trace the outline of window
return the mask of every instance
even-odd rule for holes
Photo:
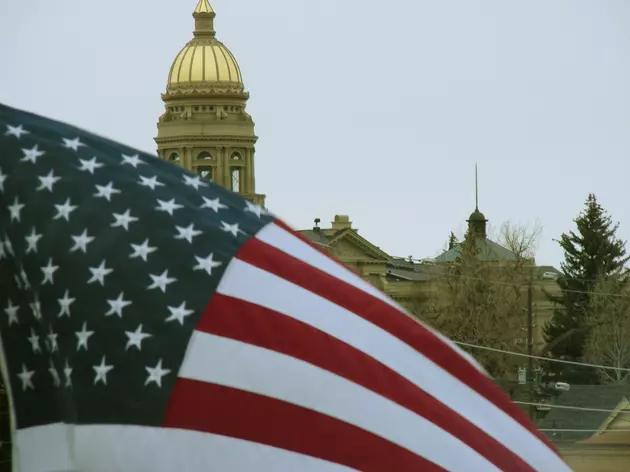
[[[180,161],[180,157],[178,153],[176,152],[172,152],[169,156],[169,161],[174,162],[178,162]]]
[[[197,157],[198,160],[210,160],[212,159],[212,155],[208,152],[207,151],[203,151],[198,154]]]
[[[196,169],[197,173],[200,177],[209,181],[213,181],[213,167],[211,166],[197,166]]]
[[[234,152],[231,156],[231,160],[242,160],[242,159],[241,155],[237,152]]]
[[[234,192],[240,192],[241,188],[240,182],[241,178],[241,169],[237,167],[234,167],[230,169],[231,179],[231,190]]]

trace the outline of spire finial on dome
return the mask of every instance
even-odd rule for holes
[[[214,13],[214,11],[211,6],[208,0],[199,0],[195,9],[194,13]]]
[[[477,163],[475,163],[475,210],[478,211],[478,180]]]
[[[195,25],[194,36],[205,36],[214,37],[215,34],[213,22],[216,15],[208,0],[199,0],[193,14],[195,21]]]

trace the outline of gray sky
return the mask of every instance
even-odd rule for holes
[[[570,228],[588,193],[593,192],[621,225],[620,236],[630,240],[629,188],[630,148],[630,2],[624,0],[396,0],[210,0],[217,13],[217,36],[234,54],[241,66],[259,139],[257,147],[257,191],[267,194],[267,206],[295,227],[308,228],[317,216],[327,225],[335,213],[349,214],[362,235],[394,256],[435,257],[452,231],[463,232],[465,219],[474,208],[474,162],[480,165],[480,208],[495,227],[507,220],[530,224],[538,219],[544,228],[536,261],[558,265],[563,255],[553,239]],[[160,99],[173,58],[192,36],[194,0],[109,0],[105,3],[80,0],[24,0],[0,2],[0,101],[75,124],[150,152],[155,152],[156,121],[163,109]]]

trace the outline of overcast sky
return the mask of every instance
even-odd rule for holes
[[[364,0],[214,0],[217,36],[238,59],[250,97],[248,108],[260,137],[257,147],[257,192],[267,194],[267,206],[294,226],[307,229],[318,216],[327,227],[335,213],[349,214],[361,235],[394,256],[432,257],[439,253],[451,230],[463,233],[466,219],[474,208],[474,163],[479,162],[480,208],[496,228],[503,222],[542,223],[543,231],[536,261],[557,266],[563,255],[553,239],[570,229],[588,193],[593,192],[621,225],[620,236],[630,240],[630,1],[624,0]],[[109,0],[105,3],[81,0],[24,0],[0,2],[0,102],[66,121],[153,153],[156,122],[163,109],[159,94],[164,92],[171,60],[192,36],[194,0]]]

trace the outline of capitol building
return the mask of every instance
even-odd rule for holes
[[[254,121],[247,111],[248,95],[237,59],[218,38],[215,28],[216,14],[208,0],[199,0],[193,12],[194,24],[193,37],[176,55],[168,72],[165,91],[162,95],[164,110],[157,123],[157,153],[162,158],[176,163],[236,193],[261,206],[265,206],[265,195],[256,188],[255,147],[258,138],[255,133]],[[347,214],[333,216],[329,226],[322,226],[319,219],[315,218],[313,227],[300,231],[312,243],[327,251],[418,317],[422,317],[430,308],[427,301],[434,296],[436,267],[448,265],[456,260],[461,249],[460,244],[454,244],[433,260],[422,262],[390,256],[358,231]],[[487,218],[476,207],[467,220],[470,234],[474,236],[481,260],[500,263],[514,261],[516,256],[511,251],[491,240],[486,232]],[[557,270],[551,267],[538,267],[534,337],[536,346],[543,344],[542,327],[553,311],[542,288],[555,286],[553,280],[541,276]]]

